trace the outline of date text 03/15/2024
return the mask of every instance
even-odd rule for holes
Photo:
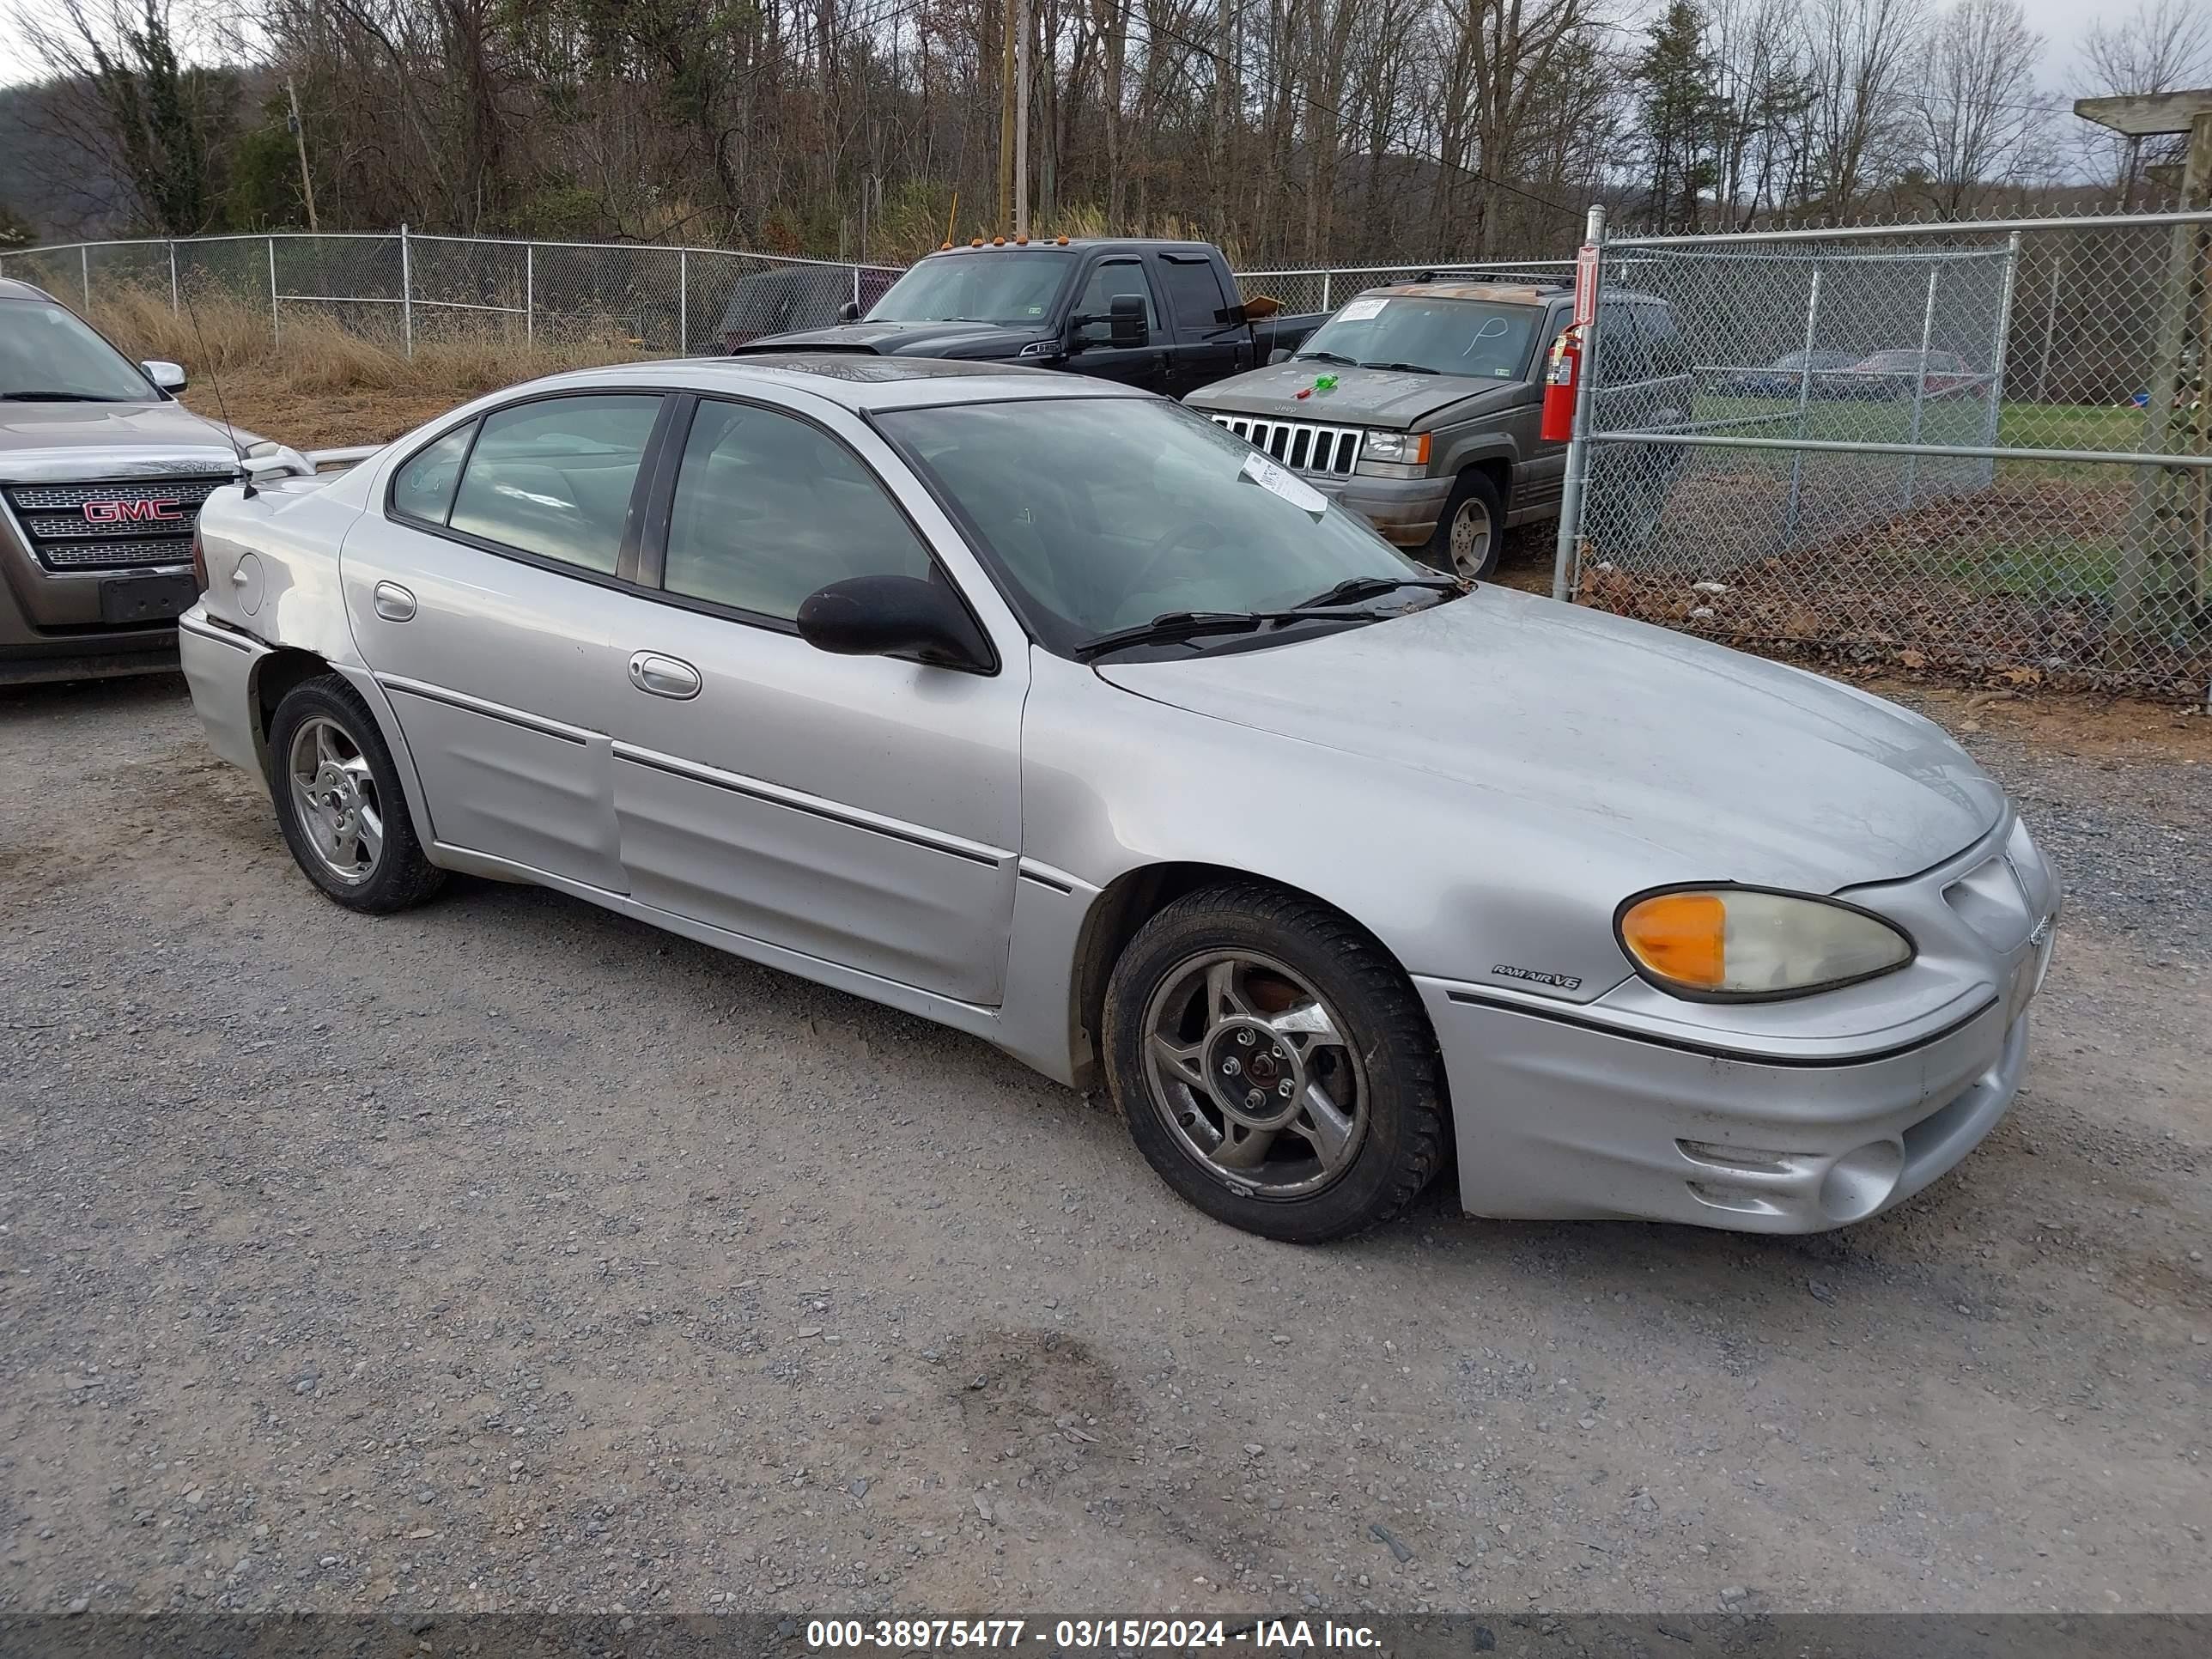
[[[1256,1620],[1123,1619],[908,1619],[809,1620],[805,1637],[811,1650],[871,1650],[902,1652],[948,1649],[991,1648],[1066,1652],[1198,1650],[1242,1645],[1257,1651],[1294,1653],[1322,1649],[1362,1650],[1379,1648],[1382,1639],[1370,1626],[1302,1619]]]

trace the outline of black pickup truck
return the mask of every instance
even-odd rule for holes
[[[971,244],[929,254],[907,270],[872,306],[866,317],[825,328],[775,334],[732,347],[732,355],[803,349],[947,358],[1062,369],[1127,383],[1176,398],[1268,362],[1273,352],[1293,349],[1325,320],[1325,313],[1283,317],[1273,299],[1243,300],[1221,251],[1211,244],[1145,239],[1056,239]]]

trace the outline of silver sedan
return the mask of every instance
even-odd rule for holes
[[[183,619],[183,660],[212,746],[268,784],[281,829],[306,877],[338,904],[375,914],[424,902],[449,872],[532,883],[985,1037],[1054,1079],[1104,1085],[1162,1178],[1213,1217],[1278,1238],[1318,1242],[1384,1220],[1454,1160],[1463,1206],[1489,1217],[1650,1218],[1773,1233],[1827,1229],[1894,1206],[1960,1161],[2013,1099],[2060,897],[2054,878],[1999,787],[1928,720],[1844,685],[1631,622],[1444,576],[1413,562],[1243,441],[1176,405],[1094,380],[925,361],[794,356],[608,368],[515,386],[453,411],[342,477],[219,492],[200,519],[203,601]]]

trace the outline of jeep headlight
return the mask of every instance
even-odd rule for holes
[[[1429,459],[1432,434],[1370,430],[1364,437],[1361,453],[1363,459],[1408,465],[1425,465]]]
[[[1750,1000],[1797,996],[1848,985],[1903,968],[1914,957],[1913,943],[1900,929],[1869,912],[1841,901],[1749,888],[1716,885],[1666,890],[1639,896],[1624,903],[1616,915],[1616,931],[1622,946],[1644,978],[1673,994],[1703,1000]]]

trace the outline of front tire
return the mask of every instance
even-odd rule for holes
[[[349,908],[368,914],[386,914],[418,905],[441,886],[446,872],[428,862],[416,840],[392,756],[368,707],[342,677],[330,673],[301,683],[284,696],[272,718],[269,737],[271,793],[280,829],[298,866],[326,896]]]
[[[1496,485],[1486,473],[1472,469],[1461,474],[1422,556],[1425,562],[1440,569],[1471,580],[1489,580],[1497,569],[1501,548],[1504,515],[1503,503]]]
[[[1199,890],[1170,903],[1141,928],[1117,961],[1107,988],[1103,1036],[1107,1084],[1139,1148],[1164,1181],[1196,1207],[1235,1227],[1278,1240],[1313,1244],[1371,1229],[1397,1214],[1428,1184],[1442,1162],[1443,1096],[1442,1064],[1425,1015],[1403,973],[1372,938],[1319,902],[1256,884],[1235,883]]]

